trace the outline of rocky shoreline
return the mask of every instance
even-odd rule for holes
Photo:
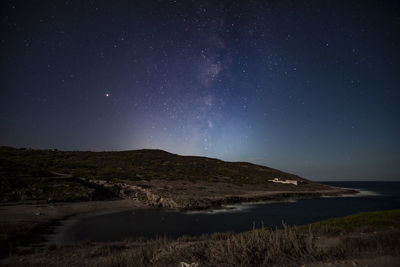
[[[350,195],[359,193],[357,190],[327,186],[323,190],[307,191],[303,190],[271,191],[256,191],[242,192],[235,194],[223,194],[215,196],[205,196],[197,194],[188,195],[184,197],[177,195],[159,193],[155,186],[144,185],[140,186],[121,182],[113,183],[103,180],[90,180],[91,183],[95,183],[105,187],[118,187],[120,196],[124,199],[132,199],[140,201],[145,205],[153,207],[163,208],[184,211],[198,210],[219,209],[226,205],[229,205],[248,202],[267,202],[286,201],[294,199],[306,199],[330,196]]]
[[[308,199],[331,196],[330,197],[352,194],[357,194],[359,191],[353,190],[342,189],[344,190],[335,190],[323,192],[324,191],[316,192],[280,192],[267,194],[263,195],[247,196],[230,196],[222,198],[212,199],[205,198],[196,200],[196,202],[187,204],[187,205],[174,207],[177,209],[182,211],[201,210],[217,209],[222,208],[226,205],[230,205],[242,203],[255,202],[284,202],[292,200],[304,199]],[[160,207],[164,207],[162,201],[156,201],[155,203],[151,203],[152,206]]]

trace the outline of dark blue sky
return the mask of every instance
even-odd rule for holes
[[[400,179],[399,103],[400,67],[400,6],[396,1],[122,1],[1,1],[1,40],[0,145],[71,150],[123,150],[145,148],[158,148],[179,154],[208,156],[233,161],[249,161],[292,172],[311,179]]]

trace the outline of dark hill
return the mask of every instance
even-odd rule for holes
[[[2,202],[38,201],[53,202],[99,200],[115,198],[134,199],[149,205],[178,209],[205,209],[238,202],[261,201],[279,201],[294,198],[307,198],[348,193],[354,193],[354,191],[332,187],[307,180],[298,176],[267,167],[244,162],[226,162],[221,160],[203,157],[177,155],[160,150],[142,150],[101,152],[15,149],[3,146],[0,150],[0,179]],[[283,184],[288,180],[297,184]],[[270,181],[278,178],[278,182]]]
[[[221,181],[238,184],[252,184],[265,183],[268,179],[277,178],[289,178],[304,182],[308,181],[295,175],[271,168],[257,165],[245,162],[225,162],[221,160],[211,158],[191,156],[182,156],[159,150],[135,150],[129,151],[107,152],[68,151],[48,150],[14,149],[8,148],[0,149],[1,169],[3,173],[11,166],[18,165],[24,166],[24,172],[51,172],[69,174],[87,178],[95,178],[108,180],[113,178],[135,180],[151,180],[156,179],[169,180],[208,181],[210,182]]]

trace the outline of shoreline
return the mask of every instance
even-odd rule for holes
[[[10,247],[22,247],[34,245],[47,245],[51,239],[56,239],[56,236],[62,232],[56,233],[58,227],[70,220],[78,220],[83,217],[128,210],[140,208],[160,208],[166,210],[174,210],[180,212],[186,212],[190,213],[203,212],[217,213],[219,211],[228,210],[225,212],[233,211],[233,209],[227,210],[226,207],[233,206],[259,204],[263,204],[294,201],[300,199],[320,198],[326,196],[339,197],[345,193],[357,194],[358,191],[351,189],[336,189],[313,192],[268,192],[262,195],[248,195],[230,196],[205,202],[209,204],[205,209],[204,205],[199,207],[192,206],[191,209],[186,209],[159,207],[153,205],[145,204],[141,201],[128,199],[78,202],[68,202],[49,204],[26,204],[4,205],[0,206],[1,246],[3,252],[0,256],[4,257],[9,251]]]
[[[359,190],[344,188],[336,188],[331,190],[305,191],[287,191],[267,192],[263,194],[246,194],[238,195],[226,196],[219,198],[207,198],[199,199],[199,205],[195,205],[183,207],[179,207],[172,210],[177,210],[183,212],[215,210],[221,209],[225,206],[240,204],[251,203],[255,204],[260,203],[264,203],[289,202],[295,200],[318,198],[329,197],[337,197],[356,196],[361,193]]]
[[[81,202],[68,202],[49,204],[27,204],[5,205],[0,206],[0,248],[1,250],[0,257],[7,256],[9,252],[15,248],[43,244],[47,235],[52,234],[56,228],[64,221],[76,216],[83,216],[95,212],[118,211],[133,208],[140,208],[147,207],[138,201],[122,199],[124,200],[91,201]]]

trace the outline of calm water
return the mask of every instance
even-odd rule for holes
[[[59,229],[53,241],[58,242],[68,242],[87,239],[94,241],[114,241],[128,238],[165,236],[176,237],[183,235],[199,235],[205,233],[229,231],[239,232],[248,230],[253,227],[253,221],[259,227],[263,221],[264,225],[280,226],[284,220],[287,224],[305,224],[333,217],[344,216],[364,211],[384,210],[400,208],[400,182],[327,182],[327,184],[343,187],[363,190],[359,196],[353,197],[339,197],[299,200],[293,202],[262,204],[253,204],[239,205],[233,210],[209,213],[203,212],[183,213],[158,209],[141,209],[97,215],[83,217],[66,221]]]

